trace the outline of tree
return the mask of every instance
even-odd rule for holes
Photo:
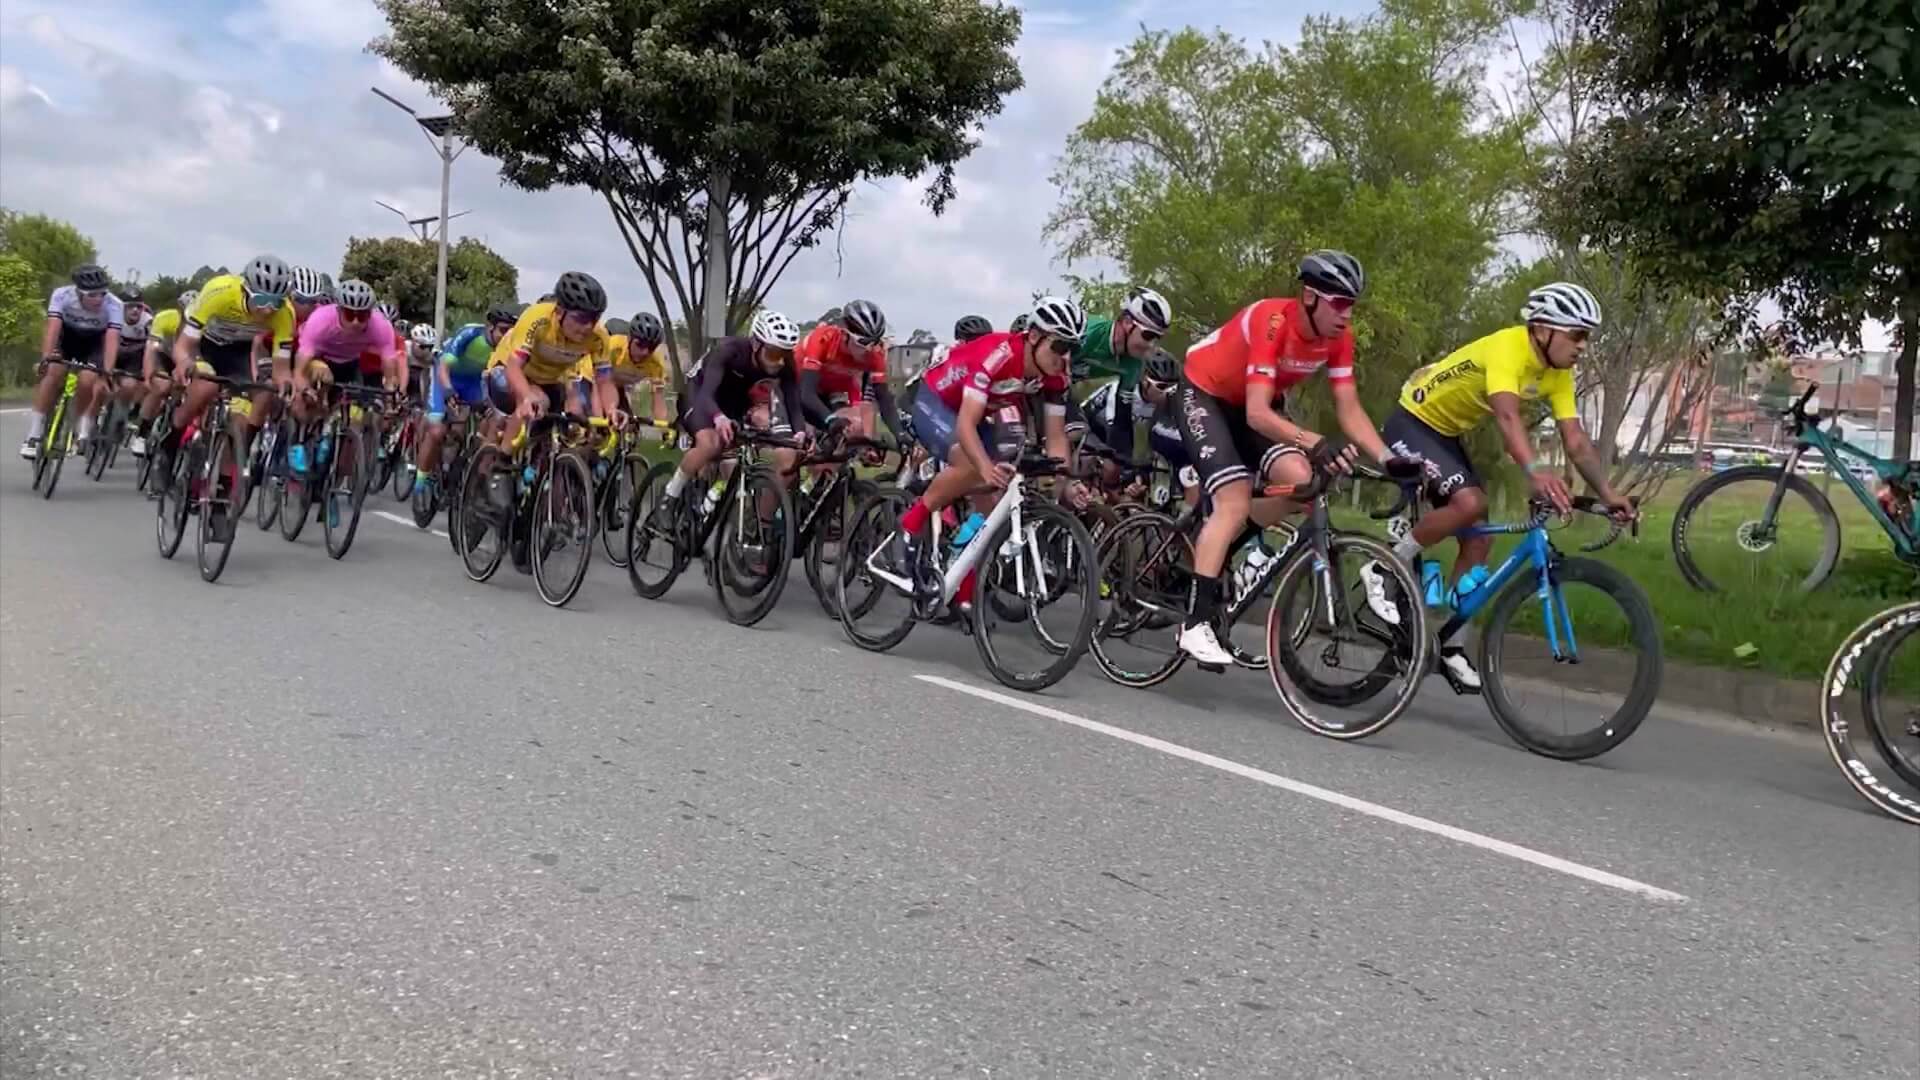
[[[22,385],[30,378],[33,363],[38,357],[40,334],[45,322],[46,294],[41,291],[41,274],[28,260],[16,253],[0,253],[0,385]]]
[[[1016,8],[974,0],[799,0],[771,5],[732,0],[629,0],[592,4],[554,4],[544,0],[380,0],[393,29],[372,48],[448,101],[465,138],[500,162],[507,182],[529,190],[579,184],[602,195],[665,320],[676,309],[693,329],[695,350],[716,330],[737,327],[768,293],[794,257],[839,222],[855,180],[930,175],[925,202],[938,214],[954,196],[953,169],[975,146],[974,130],[1022,81],[1011,50],[1021,23]],[[699,317],[709,300],[724,317],[710,326]]]
[[[1172,350],[1213,329],[1254,298],[1294,293],[1297,260],[1312,248],[1338,247],[1354,253],[1368,269],[1369,283],[1357,322],[1361,394],[1376,417],[1384,417],[1409,370],[1459,344],[1471,328],[1463,314],[1489,272],[1520,176],[1523,121],[1492,116],[1483,105],[1481,61],[1506,13],[1498,5],[1450,0],[1388,0],[1378,15],[1357,22],[1310,16],[1294,49],[1270,46],[1261,55],[1222,33],[1148,32],[1124,49],[1097,97],[1093,113],[1071,136],[1055,180],[1063,195],[1047,229],[1068,262],[1099,256],[1119,263],[1129,281],[1153,284],[1175,303]],[[1113,310],[1121,283],[1075,279],[1091,310]]]
[[[1920,193],[1920,140],[1915,101],[1920,92],[1920,36],[1914,32],[1911,0],[1758,0],[1737,4],[1673,0],[1594,0],[1590,16],[1609,116],[1559,175],[1566,212],[1592,236],[1622,246],[1650,276],[1679,288],[1771,293],[1797,336],[1855,341],[1863,318],[1897,321],[1905,330],[1896,403],[1895,454],[1911,456],[1916,328],[1920,323],[1920,232],[1914,216]]]
[[[340,280],[356,278],[371,285],[382,300],[395,303],[405,319],[429,322],[433,319],[437,271],[437,244],[409,238],[355,238],[350,238],[343,261]],[[517,268],[477,239],[465,236],[449,249],[447,289],[447,329],[482,319],[490,306],[518,300]]]
[[[78,265],[97,262],[97,250],[93,242],[69,223],[41,214],[21,214],[0,207],[0,253],[16,255],[33,268],[37,276],[36,292],[40,293],[42,302],[55,289],[69,282],[72,270]]]
[[[161,273],[141,288],[152,310],[159,311],[178,306],[179,297],[188,290],[198,290],[212,277],[229,272],[225,269],[203,266],[191,275],[184,277]]]

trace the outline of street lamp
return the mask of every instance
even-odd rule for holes
[[[412,108],[377,87],[371,87],[372,93],[409,114],[428,136],[431,143],[436,137],[439,141],[435,149],[442,162],[435,314],[435,332],[444,336],[446,319],[446,296],[448,249],[449,239],[448,232],[451,165],[465,147],[455,150],[452,137],[453,117],[449,115],[422,117]],[[419,219],[426,222],[434,219]]]
[[[437,217],[410,218],[400,209],[375,198],[375,204],[394,213],[404,221],[420,242],[425,243],[430,235],[427,227],[439,221]],[[472,212],[470,211],[460,211],[449,216],[449,221]]]

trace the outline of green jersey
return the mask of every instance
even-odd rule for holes
[[[1116,356],[1113,346],[1113,318],[1095,318],[1088,320],[1083,338],[1071,361],[1071,380],[1076,383],[1091,379],[1118,378],[1122,391],[1135,391],[1141,378],[1144,362],[1140,359],[1125,355]]]

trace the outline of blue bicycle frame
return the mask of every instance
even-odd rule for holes
[[[1525,538],[1488,579],[1464,598],[1456,612],[1437,633],[1437,640],[1444,642],[1464,626],[1513,579],[1529,568],[1535,573],[1538,583],[1537,591],[1549,645],[1557,662],[1578,663],[1579,659],[1570,612],[1561,589],[1552,572],[1556,554],[1548,540],[1545,527],[1533,524],[1473,525],[1457,534],[1462,537],[1526,534]]]

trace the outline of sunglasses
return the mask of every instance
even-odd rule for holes
[[[256,293],[249,294],[249,302],[251,306],[261,308],[278,307],[284,300],[284,294],[266,293]]]
[[[1142,328],[1138,330],[1142,340],[1148,343],[1153,343],[1163,338],[1165,333]]]
[[[1558,330],[1570,340],[1577,343],[1583,343],[1588,341],[1591,335],[1591,330],[1584,328],[1569,328]]]
[[[1069,339],[1054,337],[1047,340],[1046,347],[1054,353],[1061,356],[1070,356],[1076,350],[1078,343]]]
[[[84,300],[98,300],[107,295],[106,290],[86,290],[79,292],[80,298]]]
[[[1316,292],[1316,296],[1338,314],[1349,314],[1355,306],[1356,302],[1354,298],[1333,297]]]
[[[339,320],[357,324],[369,321],[373,312],[369,310],[356,310],[344,308],[339,308]]]

